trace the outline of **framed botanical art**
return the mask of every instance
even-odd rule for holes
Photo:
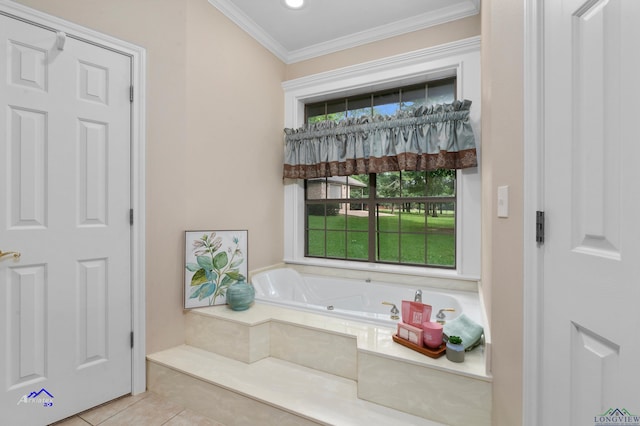
[[[248,272],[247,258],[248,236],[248,230],[216,230],[211,231],[185,231],[185,264],[184,305],[185,309],[222,304],[226,304],[226,291],[231,284],[241,280],[246,280]]]

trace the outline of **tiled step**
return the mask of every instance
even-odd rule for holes
[[[287,312],[257,304],[249,311],[237,312],[218,307],[190,311],[186,316],[186,344],[233,359],[247,363],[251,363],[270,356],[346,378],[355,380],[357,373],[357,338],[343,329],[331,330],[326,319],[321,317],[322,324],[302,324],[295,319],[279,316]]]
[[[317,425],[412,425],[436,426],[442,424],[359,399],[357,385],[355,381],[271,357],[267,357],[249,364],[187,345],[183,345],[148,356],[148,389],[173,400],[194,411],[228,425]],[[387,391],[392,394],[395,390],[390,386]]]
[[[257,304],[250,309],[239,312],[220,306],[191,310],[186,317],[186,344],[246,364],[251,364],[267,358],[280,360],[354,381],[360,399],[419,417],[456,426],[487,426],[491,424],[491,378],[486,372],[486,359],[482,347],[466,354],[465,363],[452,363],[444,357],[433,359],[396,343],[392,339],[395,330],[358,322],[261,304]]]

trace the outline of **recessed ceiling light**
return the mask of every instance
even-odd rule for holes
[[[297,9],[301,8],[304,4],[304,0],[284,0],[286,6],[293,9]]]

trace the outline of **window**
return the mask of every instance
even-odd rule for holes
[[[306,122],[310,124],[316,122],[330,120],[335,122],[348,118],[355,117],[381,115],[392,115],[402,110],[419,107],[453,102],[456,98],[456,81],[454,77],[440,80],[362,95],[322,102],[307,104],[305,108]]]
[[[402,211],[402,202],[384,203],[388,200],[368,200],[372,195],[369,176],[351,176],[345,184],[331,180],[337,177],[315,180],[290,179],[285,181],[284,229],[285,233],[284,262],[303,265],[405,274],[437,278],[471,280],[479,280],[481,260],[480,204],[481,172],[478,168],[457,171],[447,178],[453,192],[449,193],[428,192],[423,198],[411,197],[408,209],[413,214],[422,213],[428,225],[432,217],[423,213],[435,210],[438,217],[454,211],[452,236],[455,259],[446,261],[429,258],[435,251],[427,246],[427,260],[418,262],[404,258],[403,254],[383,255],[379,261],[370,261],[369,235],[374,235],[374,256],[378,253],[377,228],[368,234],[330,222],[323,217],[320,225],[308,221],[307,204],[319,206],[311,208],[324,209],[321,214],[332,208],[347,221],[354,220],[356,211],[363,216],[376,213],[377,206],[381,205],[379,212],[384,213],[382,207]],[[285,98],[285,128],[296,128],[303,125],[308,117],[335,114],[335,120],[351,115],[371,114],[371,97],[376,97],[376,107],[392,104],[401,109],[422,96],[424,82],[431,82],[431,87],[426,87],[429,99],[441,95],[438,91],[451,92],[451,87],[432,83],[451,81],[457,99],[470,99],[473,103],[471,118],[478,148],[481,149],[480,118],[480,39],[476,37],[380,60],[284,82]],[[385,228],[383,238],[391,239],[412,236],[406,221],[408,214],[397,218],[392,232]],[[324,236],[318,239],[325,247],[308,246],[305,236],[309,228]],[[343,250],[327,253],[325,238],[341,239]],[[336,198],[329,185],[342,185],[341,198]],[[395,101],[392,88],[404,89]],[[403,173],[394,180],[401,181],[410,177]],[[339,213],[341,209],[350,211],[350,215]],[[355,251],[355,245],[365,249],[361,252]],[[316,112],[306,110],[306,106],[316,108]],[[343,101],[349,99],[348,111]]]
[[[456,172],[452,170],[439,170],[431,172],[403,171],[345,177],[334,177],[305,180],[305,256],[311,257],[447,268],[456,268],[455,218],[456,214]],[[455,77],[353,97],[309,104],[305,106],[307,123],[329,120],[339,121],[349,117],[381,115],[392,115],[402,110],[441,103],[449,103],[455,100]]]
[[[340,259],[359,261],[452,268],[456,266],[455,237],[456,198],[455,191],[455,171],[441,170],[432,172],[393,172],[345,177],[334,177],[306,180],[305,203],[305,255],[309,257]],[[322,187],[337,188],[335,180],[342,180],[340,196],[322,191]]]

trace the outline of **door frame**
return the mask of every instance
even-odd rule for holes
[[[132,352],[132,382],[131,394],[146,392],[146,369],[145,358],[146,354],[145,287],[145,163],[146,128],[145,116],[146,100],[146,50],[141,47],[92,30],[8,0],[0,0],[0,14],[56,32],[62,31],[69,37],[129,56],[132,62],[131,79],[133,90],[131,117],[131,207],[134,212],[134,220],[131,229],[131,299],[132,329],[134,336]]]
[[[523,202],[524,206],[523,293],[523,426],[537,426],[541,417],[541,393],[542,384],[539,377],[542,372],[543,315],[544,255],[542,244],[536,242],[536,211],[544,211],[544,148],[545,138],[544,115],[544,7],[545,1],[533,0],[524,0],[524,42],[523,49],[524,71],[524,142],[524,185]]]

